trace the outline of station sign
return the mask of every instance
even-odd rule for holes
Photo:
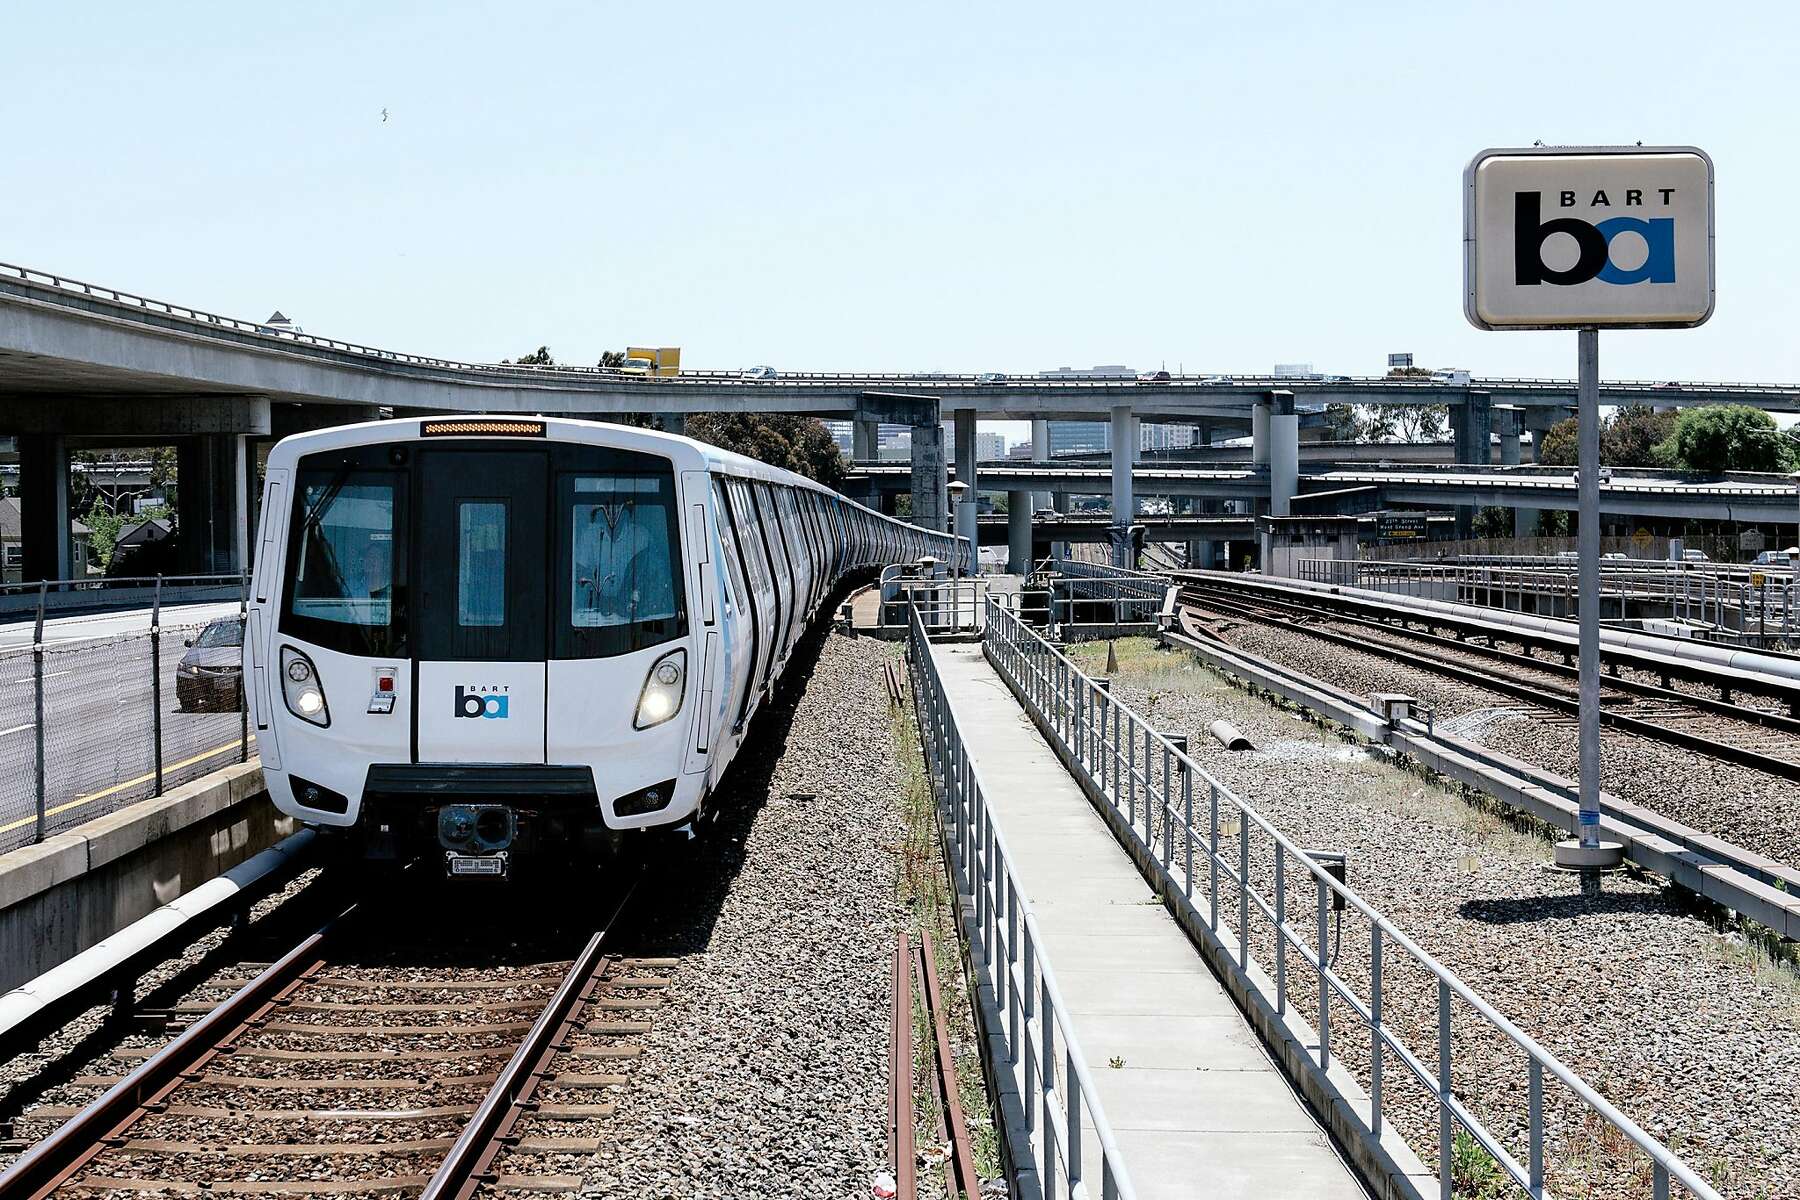
[[[1428,513],[1415,513],[1385,513],[1377,515],[1376,533],[1378,542],[1422,541],[1429,539]]]
[[[1713,163],[1704,152],[1692,147],[1533,147],[1481,151],[1464,173],[1464,300],[1467,319],[1482,329],[1694,327],[1707,321],[1714,306]]]

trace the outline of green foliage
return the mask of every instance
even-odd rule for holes
[[[1362,431],[1363,423],[1356,410],[1356,406],[1348,404],[1328,404],[1324,411],[1327,433],[1327,440],[1338,442],[1351,442],[1359,440]]]
[[[169,518],[173,513],[168,505],[153,506],[136,515],[115,513],[103,498],[96,497],[93,506],[80,520],[90,529],[89,543],[91,560],[103,572],[109,569],[121,531],[125,528],[155,518]]]
[[[603,351],[597,366],[604,368],[617,368],[623,365],[625,356],[622,351]]]
[[[1783,471],[1792,469],[1795,461],[1794,444],[1780,433],[1772,417],[1760,410],[1742,405],[1715,405],[1683,410],[1671,434],[1660,447],[1676,465],[1689,470],[1711,473],[1730,471]]]
[[[1574,418],[1568,418],[1553,426],[1539,438],[1535,447],[1535,462],[1544,465],[1576,465],[1578,458],[1578,421]]]
[[[547,366],[553,366],[557,365],[547,346],[540,345],[536,350],[520,356],[515,360],[502,360],[502,365]]]
[[[846,470],[841,452],[819,419],[791,414],[708,413],[689,416],[686,435],[805,476],[832,488],[840,485]]]
[[[1678,416],[1675,412],[1657,412],[1644,405],[1630,405],[1618,410],[1603,423],[1601,438],[1601,460],[1604,465],[1627,467],[1660,467],[1672,465],[1672,460],[1662,446],[1675,430]]]
[[[1471,1134],[1458,1126],[1453,1137],[1451,1164],[1452,1194],[1459,1200],[1499,1200],[1510,1193],[1510,1181],[1494,1159]]]
[[[1475,514],[1471,526],[1471,535],[1476,538],[1509,538],[1513,536],[1513,514],[1510,508],[1493,506],[1480,508]]]

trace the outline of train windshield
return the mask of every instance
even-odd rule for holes
[[[404,618],[398,603],[395,566],[403,551],[396,534],[405,527],[396,514],[401,503],[397,472],[346,469],[303,469],[298,480],[297,528],[291,551],[286,615],[295,631],[323,644],[351,653],[394,653]]]
[[[653,477],[576,477],[571,512],[571,623],[577,627],[590,628],[672,620],[678,613],[670,508],[660,480]]]

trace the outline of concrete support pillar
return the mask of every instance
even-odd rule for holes
[[[852,421],[852,457],[856,462],[873,461],[879,458],[879,424],[875,420],[859,420]]]
[[[1495,428],[1499,436],[1500,466],[1518,466],[1521,461],[1521,423],[1519,410],[1513,406],[1496,406],[1493,411]]]
[[[1469,390],[1462,404],[1451,406],[1450,417],[1457,463],[1485,466],[1491,463],[1491,438],[1493,426],[1493,409],[1491,393]]]
[[[1269,430],[1268,419],[1270,414],[1269,401],[1260,399],[1252,406],[1252,465],[1269,465]]]
[[[1516,411],[1513,415],[1517,425],[1525,431],[1529,431],[1533,438],[1533,462],[1537,461],[1544,437],[1550,429],[1562,419],[1564,414],[1559,409],[1530,408]],[[1533,537],[1537,535],[1540,510],[1536,508],[1521,507],[1514,509],[1514,537]],[[1513,439],[1516,445],[1520,439],[1515,432]],[[1503,463],[1505,451],[1505,440],[1503,435]],[[1522,445],[1518,450],[1522,457]]]
[[[1469,390],[1460,405],[1452,405],[1450,415],[1456,463],[1484,468],[1491,464],[1492,401],[1490,393]],[[1458,538],[1471,537],[1475,508],[1469,505],[1458,505],[1455,511]]]
[[[946,497],[947,471],[943,442],[943,427],[940,421],[933,420],[927,423],[913,426],[911,432],[911,491],[913,522],[923,527],[940,531],[946,530]]]
[[[1031,433],[1032,459],[1033,463],[1046,463],[1050,462],[1049,423],[1047,419],[1033,419],[1031,423]],[[1047,491],[1033,492],[1033,509],[1051,506],[1051,494]]]
[[[1136,424],[1129,406],[1116,406],[1111,411],[1110,443],[1111,449],[1112,521],[1115,532],[1113,543],[1113,561],[1115,566],[1130,567],[1132,555],[1129,545],[1118,531],[1128,528],[1135,516],[1132,470],[1137,443]]]
[[[19,435],[16,441],[20,462],[21,568],[19,579],[23,582],[72,578],[73,557],[70,529],[68,454],[64,437],[47,434]]]
[[[1009,491],[1008,496],[1008,548],[1007,571],[1012,574],[1027,575],[1031,570],[1032,547],[1032,493],[1028,491]]]
[[[1215,543],[1213,539],[1192,539],[1187,542],[1187,552],[1189,565],[1196,569],[1212,569],[1215,551]]]
[[[178,570],[193,574],[233,573],[243,569],[248,540],[247,517],[247,438],[236,434],[203,434],[184,440],[177,449]]]
[[[1274,516],[1290,516],[1291,499],[1298,489],[1298,416],[1294,409],[1294,397],[1289,391],[1272,393],[1266,421],[1270,486],[1270,514]]]
[[[978,477],[976,440],[977,422],[975,410],[958,408],[953,414],[957,480],[968,485],[955,515],[955,532],[958,536],[974,540],[978,539]]]

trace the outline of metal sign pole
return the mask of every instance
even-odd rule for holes
[[[1599,524],[1600,446],[1598,328],[1586,326],[1578,330],[1578,487],[1579,749],[1579,844],[1590,851],[1599,847],[1600,793],[1600,656],[1599,652],[1600,532]]]

